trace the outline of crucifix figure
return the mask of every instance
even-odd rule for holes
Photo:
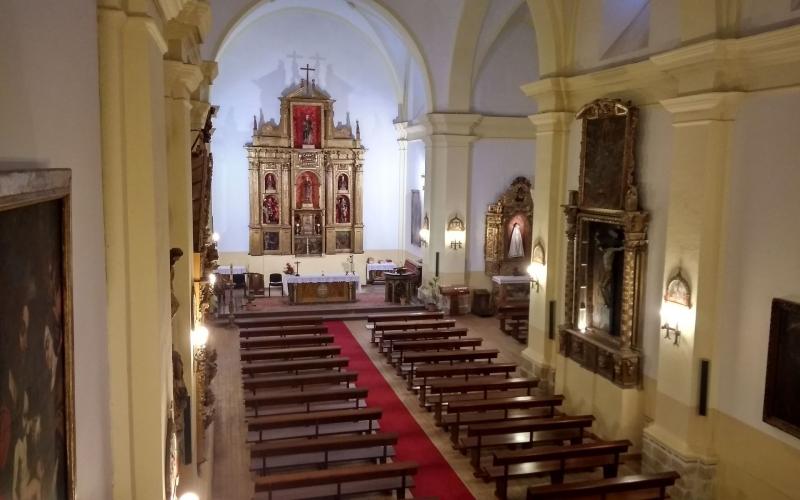
[[[306,72],[305,83],[306,87],[308,87],[310,81],[309,77],[309,73],[313,71],[317,71],[313,68],[311,68],[307,63],[306,67],[303,67],[299,69]]]

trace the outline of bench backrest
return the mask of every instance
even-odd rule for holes
[[[252,431],[266,430],[284,428],[364,421],[369,420],[379,420],[382,416],[382,409],[377,407],[367,407],[356,409],[334,410],[320,411],[298,414],[285,414],[261,416],[247,419],[248,428]]]
[[[450,381],[452,380],[435,382],[430,385],[430,391],[432,394],[453,392],[478,391],[495,389],[500,390],[515,389],[534,388],[538,386],[539,379],[520,377],[510,378],[485,380],[477,379]]]
[[[417,462],[394,462],[386,464],[368,465],[334,468],[322,470],[315,470],[256,477],[254,480],[256,492],[272,491],[309,486],[371,480],[389,477],[398,477],[416,474],[418,467]]]
[[[582,415],[580,416],[560,416],[541,418],[514,419],[505,421],[471,425],[468,429],[468,436],[479,436],[505,434],[510,433],[533,432],[566,429],[583,429],[592,426],[594,419],[594,415]]]
[[[367,316],[367,323],[374,323],[394,321],[407,321],[423,319],[440,319],[444,317],[444,311],[419,311],[417,312],[389,313],[370,315]]]
[[[509,373],[516,371],[518,365],[511,363],[500,363],[486,364],[483,363],[479,364],[447,365],[429,365],[417,367],[416,374],[419,377],[446,377],[469,374]]]
[[[407,330],[428,329],[443,328],[450,328],[455,326],[455,320],[449,319],[432,319],[430,320],[400,321],[380,323],[375,324],[374,330],[383,332],[387,331],[400,330],[404,331]]]
[[[478,411],[514,409],[524,409],[542,407],[552,407],[559,406],[563,403],[564,395],[555,395],[546,397],[526,396],[520,396],[508,398],[499,398],[483,400],[476,400],[453,402],[448,405],[447,410],[448,414]]]
[[[522,450],[500,451],[494,453],[494,465],[506,465],[555,460],[561,460],[612,455],[616,456],[626,452],[632,444],[627,440],[587,443],[568,446],[545,446]]]
[[[599,499],[608,494],[656,489],[663,489],[673,485],[680,476],[675,472],[666,472],[662,473],[633,475],[599,480],[579,481],[560,484],[534,486],[527,488],[527,500],[552,500],[568,498],[595,498]],[[658,496],[653,498],[666,498],[666,496]]]
[[[479,349],[475,350],[463,350],[435,352],[416,352],[410,353],[405,356],[405,361],[410,363],[415,362],[444,361],[458,359],[491,359],[495,358],[499,355],[499,351],[495,349]]]

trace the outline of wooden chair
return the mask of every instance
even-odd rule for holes
[[[284,296],[284,291],[283,287],[282,274],[278,273],[272,273],[269,275],[268,292],[268,296],[272,297],[271,296],[271,289],[274,287],[279,287],[281,291],[281,296]]]

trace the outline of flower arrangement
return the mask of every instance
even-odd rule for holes
[[[289,263],[287,262],[285,265],[283,272],[288,275],[294,275],[295,273],[294,267]]]

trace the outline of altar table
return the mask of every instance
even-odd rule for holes
[[[399,266],[392,262],[387,262],[385,263],[369,263],[366,265],[367,273],[367,283],[370,284],[377,282],[384,282],[384,273],[393,271]]]
[[[356,294],[360,289],[360,278],[356,275],[329,275],[323,276],[306,275],[302,276],[284,276],[283,281],[284,292],[288,295],[290,304],[338,303],[356,301]]]
[[[493,285],[492,296],[495,307],[506,305],[513,303],[528,302],[530,297],[530,278],[526,275],[522,276],[492,276]]]

